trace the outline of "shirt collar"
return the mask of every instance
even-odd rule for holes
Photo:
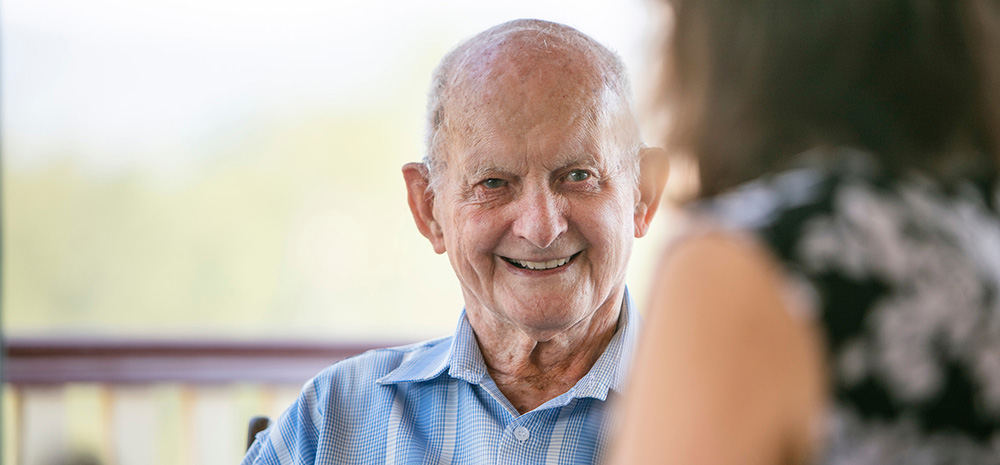
[[[438,377],[447,371],[448,376],[478,385],[487,375],[487,369],[470,323],[463,308],[456,331],[450,345],[443,342],[429,344],[422,349],[407,352],[399,366],[387,375],[378,380],[378,384],[391,384],[427,381]],[[640,319],[630,295],[626,287],[618,323],[618,329],[605,350],[587,374],[567,393],[572,397],[591,397],[604,400],[610,389],[621,394],[638,338]]]

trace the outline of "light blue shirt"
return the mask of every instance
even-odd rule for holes
[[[590,371],[565,393],[524,414],[519,414],[502,393],[489,375],[467,317],[463,311],[455,335],[406,346],[375,350],[335,363],[306,383],[298,399],[269,429],[259,433],[241,464],[324,464],[589,464],[599,462],[604,455],[613,399],[620,395],[637,338],[638,316],[626,290],[617,332]]]

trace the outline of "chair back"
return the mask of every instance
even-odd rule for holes
[[[250,419],[248,426],[246,447],[248,450],[253,443],[257,434],[271,426],[272,422],[268,416],[255,416]]]

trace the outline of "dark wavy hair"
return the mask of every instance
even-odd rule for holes
[[[889,170],[919,170],[937,177],[965,170],[989,170],[995,177],[1000,159],[1000,0],[666,0],[673,24],[661,50],[663,65],[656,107],[668,110],[672,122],[666,145],[698,159],[702,196],[716,194],[746,180],[783,168],[801,151],[818,146],[849,146],[873,152]]]

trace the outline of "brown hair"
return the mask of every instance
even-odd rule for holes
[[[1000,3],[996,0],[667,0],[673,11],[673,31],[663,45],[663,72],[657,106],[671,112],[672,123],[668,146],[698,158],[703,195],[710,195],[787,165],[797,153],[815,146],[852,146],[873,152],[890,171],[916,169],[935,175],[959,165],[996,172],[1000,155]]]

